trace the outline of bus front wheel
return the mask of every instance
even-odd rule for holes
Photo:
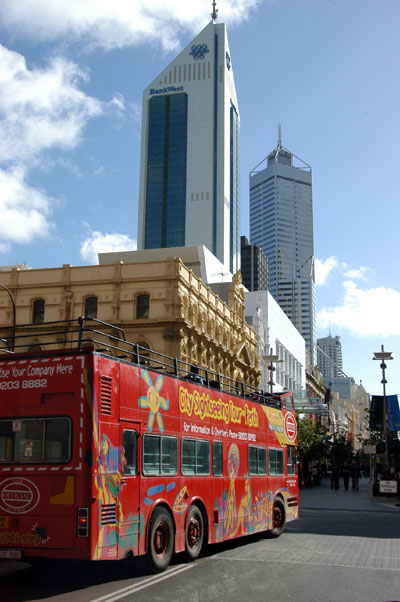
[[[273,527],[270,531],[266,532],[269,537],[274,538],[279,537],[283,533],[285,526],[286,513],[285,512],[285,505],[281,499],[275,499],[273,507],[273,513],[272,517],[273,521]]]
[[[188,513],[186,525],[186,554],[189,560],[194,560],[200,555],[204,539],[204,523],[202,514],[198,506],[192,505]]]
[[[152,571],[156,573],[164,570],[169,566],[173,551],[173,541],[174,531],[171,517],[167,510],[161,507],[159,507],[154,510],[150,520],[148,535],[148,553],[147,557],[148,563]]]

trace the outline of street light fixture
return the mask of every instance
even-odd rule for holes
[[[389,470],[388,438],[387,410],[386,397],[386,387],[387,381],[385,375],[385,371],[387,367],[385,361],[393,359],[392,352],[388,352],[384,350],[384,345],[381,345],[381,352],[374,352],[373,360],[381,360],[380,367],[382,371],[382,378],[381,382],[383,386],[383,425],[384,429],[385,449],[385,468],[386,476],[388,476]]]
[[[15,341],[16,323],[16,309],[14,299],[12,294],[8,287],[0,283],[0,287],[4,289],[8,294],[10,298],[12,304],[13,314],[12,337],[11,336],[12,344],[11,346],[9,340],[7,341],[9,349],[14,352]]]
[[[265,362],[269,362],[269,365],[267,367],[269,371],[269,380],[268,384],[270,388],[270,393],[273,393],[273,387],[275,383],[274,384],[273,377],[273,373],[276,369],[273,364],[276,363],[282,363],[285,361],[281,359],[280,360],[278,355],[274,354],[273,355],[273,350],[274,349],[270,348],[270,354],[268,355],[263,355],[262,357]]]

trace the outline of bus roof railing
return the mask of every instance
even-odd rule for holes
[[[270,393],[248,384],[231,378],[209,369],[203,368],[196,364],[183,361],[128,341],[122,328],[95,318],[81,316],[76,319],[15,325],[13,329],[13,337],[8,336],[9,327],[0,327],[0,361],[3,354],[22,354],[31,353],[35,354],[52,351],[56,353],[67,352],[75,349],[80,352],[91,350],[108,354],[117,359],[121,359],[133,362],[137,365],[196,382],[229,394],[234,394],[268,406],[281,408],[281,396],[289,392]]]

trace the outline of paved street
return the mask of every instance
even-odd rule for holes
[[[0,602],[115,602],[119,600],[126,602],[241,602],[250,598],[252,602],[274,602],[286,600],[300,602],[400,602],[400,508],[398,499],[370,497],[369,482],[365,479],[360,482],[360,491],[331,490],[327,480],[321,486],[300,491],[301,514],[300,520],[289,524],[284,534],[278,539],[273,540],[255,536],[219,546],[211,546],[197,562],[188,564],[178,555],[169,570],[161,575],[149,575],[141,566],[131,572],[107,565],[59,565],[50,571],[43,569],[36,572],[24,569],[14,572],[16,564],[7,561],[0,564]]]

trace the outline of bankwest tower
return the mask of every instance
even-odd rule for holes
[[[138,249],[146,249],[204,244],[223,264],[225,271],[235,273],[240,267],[239,114],[230,52],[224,24],[216,24],[214,9],[213,19],[201,32],[152,82],[143,93],[140,186],[138,230]]]

